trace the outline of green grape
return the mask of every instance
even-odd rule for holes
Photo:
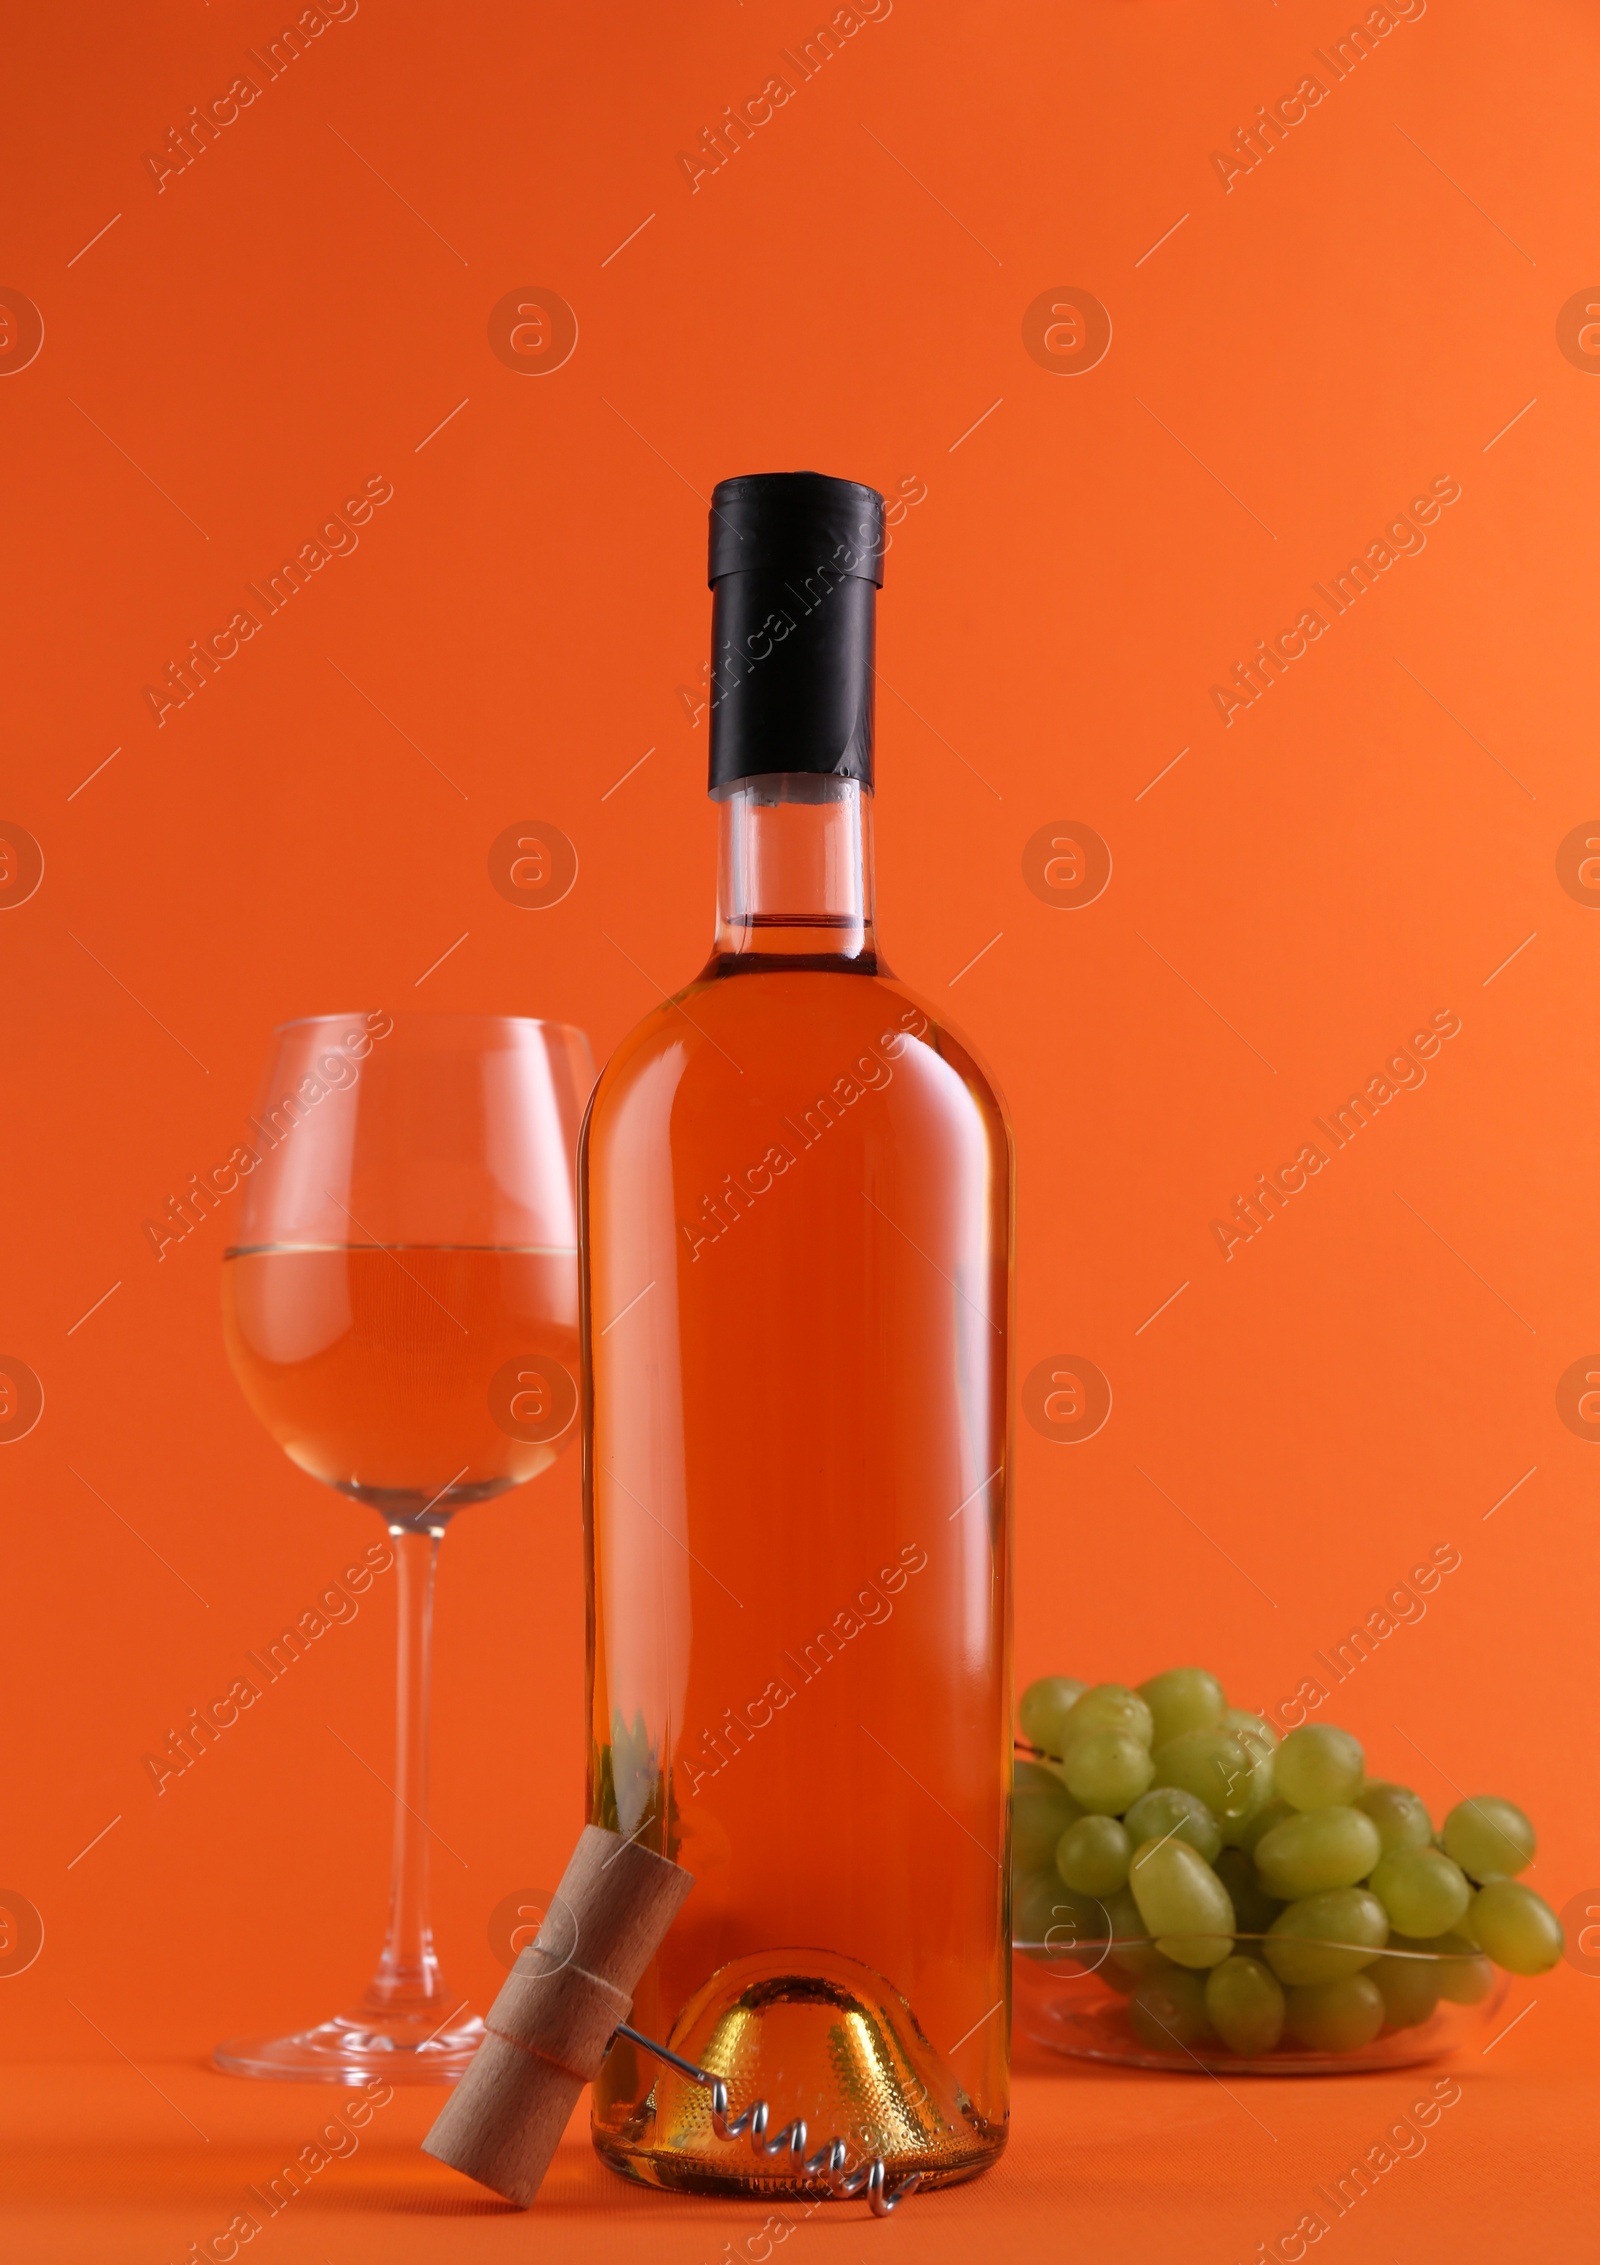
[[[1219,1681],[1202,1668],[1179,1668],[1154,1675],[1136,1688],[1149,1707],[1153,1722],[1152,1744],[1159,1746],[1187,1731],[1215,1727],[1221,1719],[1226,1699]]]
[[[1368,1781],[1355,1796],[1353,1804],[1369,1816],[1377,1827],[1384,1854],[1427,1848],[1432,1843],[1432,1829],[1425,1805],[1410,1788],[1384,1781]]]
[[[1215,1862],[1222,1844],[1220,1830],[1213,1814],[1201,1798],[1176,1787],[1154,1787],[1140,1796],[1125,1812],[1124,1823],[1134,1846],[1171,1834],[1188,1842],[1207,1862]]]
[[[1224,1825],[1224,1838],[1251,1855],[1263,1837],[1276,1826],[1297,1813],[1280,1797],[1275,1796],[1260,1809],[1247,1814],[1244,1818]]]
[[[1023,1737],[1046,1753],[1060,1757],[1064,1751],[1064,1724],[1067,1715],[1087,1688],[1081,1681],[1063,1676],[1047,1676],[1034,1681],[1024,1690],[1018,1705],[1018,1723]]]
[[[1014,1767],[1012,1809],[1012,1856],[1014,1865],[1023,1870],[1042,1870],[1053,1864],[1054,1851],[1064,1830],[1084,1813],[1057,1775],[1038,1764],[1018,1760]]]
[[[1279,1743],[1278,1734],[1263,1716],[1242,1708],[1226,1707],[1220,1719],[1220,1727],[1231,1730],[1247,1744],[1267,1753],[1272,1752]]]
[[[1054,1859],[1061,1879],[1070,1889],[1100,1899],[1127,1885],[1133,1843],[1123,1825],[1110,1815],[1088,1814],[1067,1828],[1061,1837]]]
[[[1383,1903],[1392,1925],[1409,1935],[1427,1938],[1450,1930],[1463,1918],[1471,1894],[1465,1875],[1449,1856],[1430,1846],[1396,1850],[1383,1856],[1371,1873],[1370,1887]]]
[[[1165,1971],[1148,1976],[1136,1986],[1129,2003],[1129,2022],[1138,2041],[1149,2049],[1180,2052],[1206,2035],[1210,2029],[1206,1986],[1200,1975],[1180,1966],[1169,1966]]]
[[[1393,1955],[1398,1939],[1393,1937],[1389,1946],[1367,1971],[1375,1981],[1383,1999],[1387,2026],[1397,2029],[1418,2026],[1433,2014],[1440,1998],[1440,1975],[1435,1963],[1427,1958]]]
[[[1230,1846],[1212,1859],[1216,1871],[1228,1893],[1235,1912],[1237,1932],[1242,1936],[1266,1934],[1284,1907],[1282,1901],[1267,1894],[1260,1884],[1253,1862],[1244,1850]],[[1133,1830],[1131,1811],[1127,1825]]]
[[[1119,1684],[1105,1683],[1091,1687],[1079,1698],[1070,1710],[1062,1727],[1062,1737],[1068,1742],[1092,1729],[1113,1729],[1127,1731],[1147,1748],[1151,1744],[1153,1731],[1151,1712],[1146,1702],[1133,1691]],[[1058,1750],[1064,1756],[1067,1748],[1064,1743]]]
[[[1234,1811],[1224,1815],[1220,1823],[1225,1844],[1237,1846],[1258,1837],[1253,1831],[1255,1820],[1268,1808],[1276,1805],[1275,1786],[1275,1755],[1271,1748],[1260,1745],[1249,1732],[1233,1730],[1227,1734],[1238,1737],[1252,1761],[1251,1773],[1242,1800]]]
[[[1201,1969],[1220,1963],[1233,1950],[1234,1914],[1224,1886],[1206,1862],[1186,1841],[1173,1837],[1140,1845],[1133,1858],[1128,1882],[1143,1922],[1157,1939],[1157,1947],[1176,1964]]]
[[[1376,2037],[1384,2022],[1384,2000],[1376,1983],[1365,1973],[1353,1973],[1336,1980],[1289,1989],[1285,2019],[1291,2036],[1309,2049],[1332,2053],[1359,2051]]]
[[[1390,1948],[1427,1952],[1434,1961],[1433,1970],[1440,1996],[1454,2003],[1469,2006],[1480,2002],[1493,1986],[1493,1975],[1489,1961],[1463,1933],[1456,1931],[1435,1938],[1420,1940],[1397,1935],[1391,1937]]]
[[[1331,1806],[1294,1813],[1273,1827],[1255,1844],[1254,1857],[1261,1883],[1269,1893],[1293,1899],[1324,1890],[1348,1886],[1368,1876],[1382,1853],[1377,1826],[1361,1811],[1347,1806]]]
[[[1053,1868],[1047,1872],[1013,1871],[1012,1930],[1014,1943],[1038,1958],[1074,1957],[1092,1965],[1109,1932],[1104,1910],[1094,1898],[1068,1891]]]
[[[1040,1947],[1052,1922],[1051,1905],[1056,1896],[1064,1893],[1058,1880],[1017,1865],[1013,1867],[1011,1906],[1013,1943],[1033,1956],[1043,1955]]]
[[[1482,1951],[1504,1970],[1529,1977],[1546,1972],[1561,1958],[1565,1938],[1558,1918],[1541,1897],[1520,1881],[1499,1877],[1488,1879],[1471,1900],[1466,1916],[1466,1929]]]
[[[1162,1745],[1155,1753],[1155,1784],[1186,1790],[1201,1799],[1221,1818],[1242,1818],[1250,1805],[1257,1759],[1238,1736],[1229,1731],[1213,1728],[1188,1731]]]
[[[1103,1901],[1113,1945],[1101,1970],[1112,1986],[1126,1991],[1147,1976],[1169,1967],[1172,1962],[1164,1958],[1151,1939],[1131,1890],[1125,1887]]]
[[[1388,1920],[1382,1904],[1367,1890],[1352,1887],[1321,1891],[1289,1904],[1271,1925],[1262,1953],[1282,1982],[1293,1985],[1319,1984],[1350,1975],[1371,1963],[1388,1939]]]
[[[1364,1752],[1357,1739],[1331,1725],[1307,1724],[1290,1732],[1275,1753],[1275,1790],[1298,1810],[1311,1810],[1349,1803],[1363,1784]]]
[[[1536,1852],[1536,1834],[1528,1818],[1510,1802],[1493,1796],[1481,1796],[1459,1802],[1445,1817],[1441,1835],[1445,1850],[1473,1880],[1483,1881],[1515,1875],[1525,1869]]]
[[[1148,1788],[1153,1767],[1148,1748],[1127,1729],[1096,1727],[1072,1734],[1061,1770],[1068,1790],[1086,1811],[1097,1814],[1119,1814]]]
[[[1235,1953],[1210,1970],[1205,1983],[1205,2008],[1220,2039],[1237,2054],[1259,2054],[1270,2050],[1279,2042],[1285,2022],[1285,1994],[1272,1970],[1255,1957]]]
[[[1092,1970],[1102,1963],[1110,1933],[1105,1904],[1099,1899],[1058,1886],[1051,1908],[1051,1924],[1044,1939],[1052,1956],[1067,1957]]]

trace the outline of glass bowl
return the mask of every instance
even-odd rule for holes
[[[1322,1945],[1351,1952],[1351,1962],[1378,1984],[1388,2015],[1376,2036],[1352,2050],[1314,2049],[1288,2036],[1268,2051],[1234,2052],[1196,2014],[1194,1981],[1203,1983],[1220,1939],[1233,1951],[1262,1960],[1267,1936],[1241,1933],[1225,1938],[1193,1938],[1193,1947],[1208,1954],[1206,1969],[1169,1960],[1146,1938],[1013,1943],[1015,2023],[1032,2042],[1069,2056],[1144,2068],[1226,2075],[1313,2075],[1409,2067],[1437,2059],[1485,2029],[1505,1997],[1506,1979],[1483,1958],[1414,1950]]]

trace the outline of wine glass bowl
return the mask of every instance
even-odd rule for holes
[[[277,1031],[255,1117],[236,1238],[223,1254],[223,1328],[230,1361],[250,1407],[300,1470],[381,1514],[394,1543],[399,1634],[394,1857],[388,1929],[377,1975],[353,2011],[288,2037],[236,2040],[216,2049],[216,2064],[231,2073],[358,2082],[377,2072],[394,2081],[449,2081],[467,2064],[481,2034],[440,1976],[427,1916],[427,1724],[433,1574],[439,1541],[454,1515],[544,1472],[576,1437],[579,1342],[575,1151],[594,1068],[585,1034],[569,1026],[511,1017],[377,1013],[305,1018]]]
[[[326,1249],[234,1248],[225,1258],[225,1327],[230,1359],[249,1403],[293,1462],[308,1474],[395,1520],[439,1519],[519,1485],[551,1466],[566,1442],[577,1397],[559,1381],[575,1375],[578,1355],[577,1285],[568,1253],[503,1248],[459,1249],[387,1244]]]

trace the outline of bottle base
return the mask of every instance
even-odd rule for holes
[[[624,2180],[660,2191],[707,2197],[754,2200],[804,2200],[812,2203],[849,2201],[851,2197],[835,2195],[821,2179],[761,2170],[752,2164],[747,2174],[714,2170],[707,2164],[670,2151],[629,2148],[593,2133],[595,2152],[607,2169]],[[1003,2154],[1008,2130],[1001,2126],[970,2159],[933,2169],[921,2161],[885,2160],[889,2190],[914,2170],[919,2174],[918,2194],[971,2181],[983,2175]],[[738,2147],[729,2145],[730,2162],[738,2163]]]
[[[667,2040],[675,2053],[724,2080],[728,2123],[749,2115],[766,2134],[758,2147],[749,2128],[732,2139],[717,2135],[709,2089],[619,2040],[596,2088],[592,2139],[603,2162],[621,2177],[662,2190],[747,2197],[831,2199],[831,2182],[803,2165],[838,2140],[846,2172],[882,2158],[889,2189],[915,2172],[923,2189],[957,2183],[981,2174],[1005,2147],[1006,2124],[984,2119],[949,2070],[902,1994],[882,1976],[838,1954],[806,1949],[757,1954],[721,1968],[684,2007]],[[801,2121],[804,2133],[785,2145],[782,2136]]]

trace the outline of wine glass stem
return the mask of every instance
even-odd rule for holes
[[[441,1530],[390,1525],[396,1559],[398,1642],[394,1828],[391,1888],[387,1932],[379,1966],[367,1993],[367,2007],[390,2014],[423,2013],[442,2004],[446,1993],[439,1973],[428,1912],[429,1763],[428,1758],[433,1590]]]

